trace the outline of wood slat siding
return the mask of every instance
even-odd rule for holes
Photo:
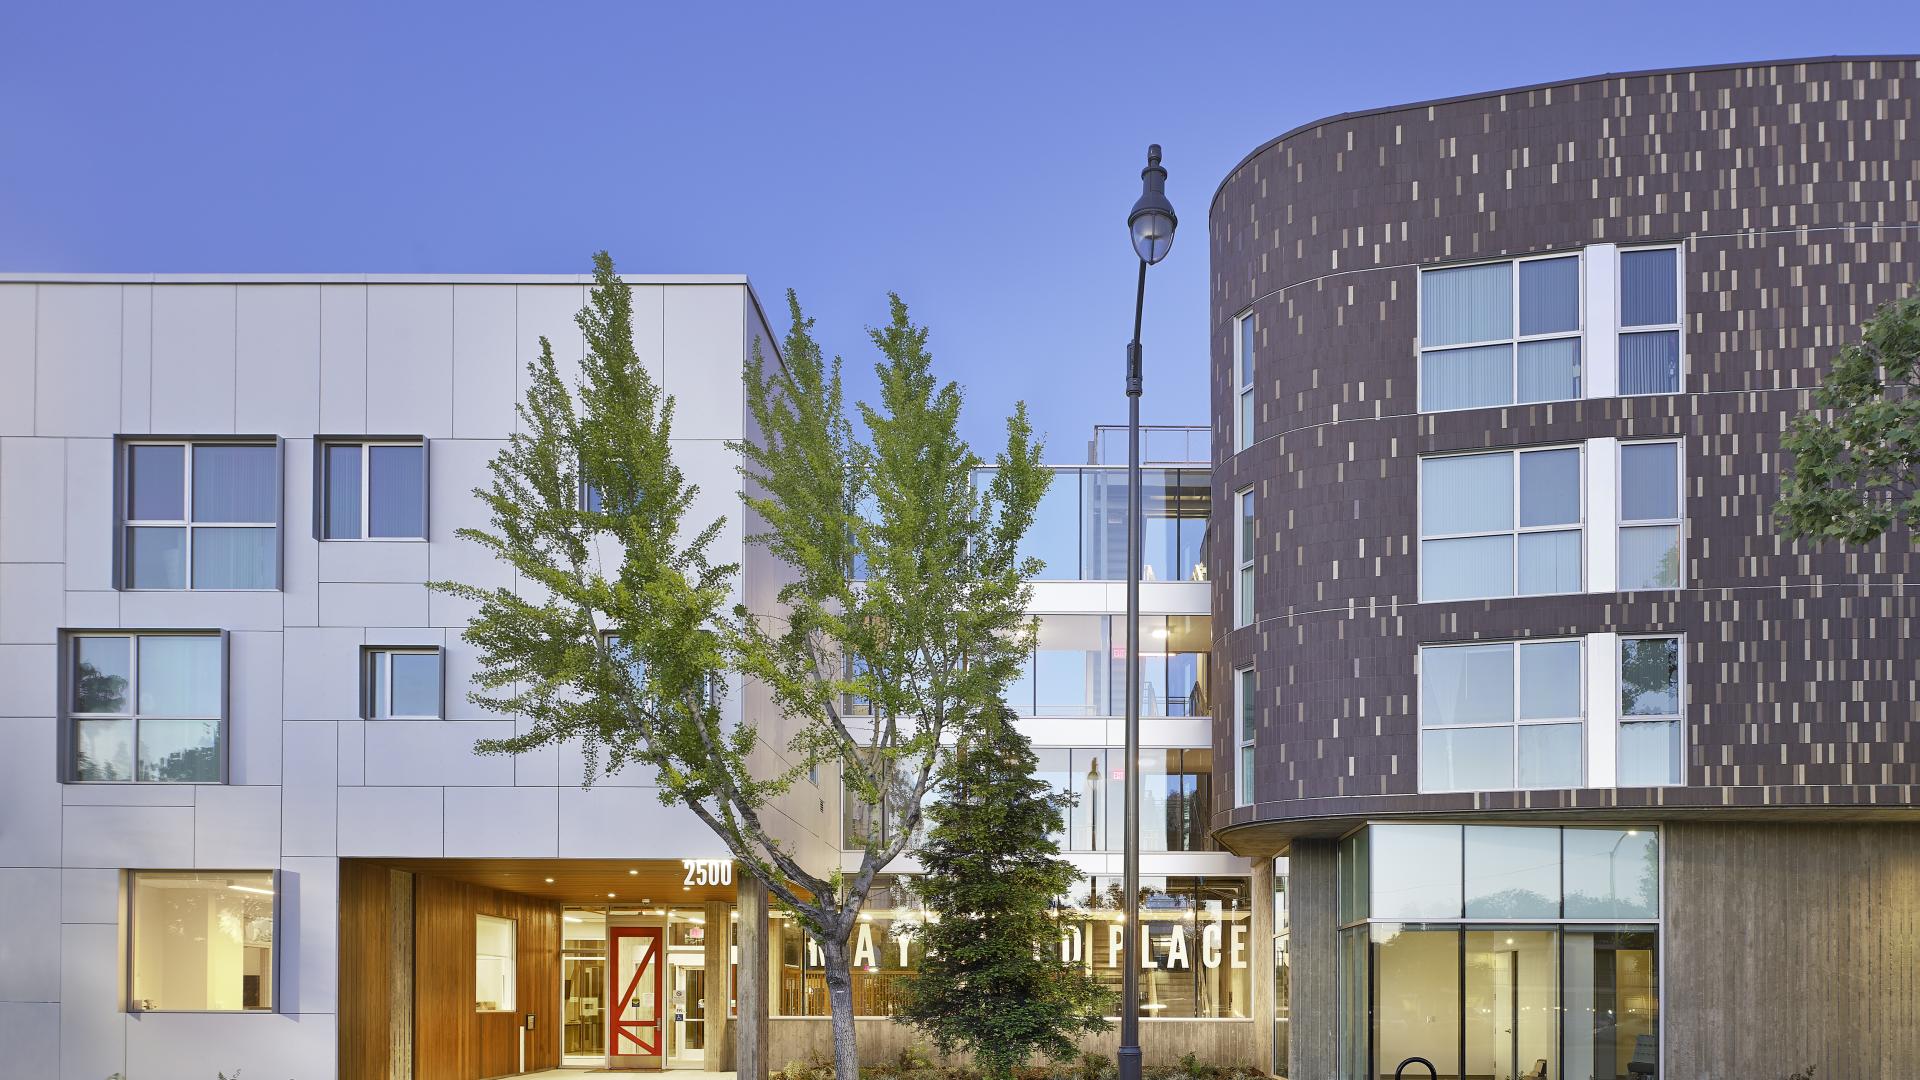
[[[1295,1080],[1328,1080],[1336,1075],[1338,1044],[1335,1019],[1337,1015],[1337,842],[1321,840],[1298,840],[1292,846],[1289,859],[1288,890],[1290,945],[1290,977],[1289,1052],[1285,1075]]]
[[[1673,824],[1665,828],[1665,978],[1667,1074],[1676,1077],[1780,1077],[1811,1063],[1822,1077],[1920,1077],[1920,825]]]
[[[390,985],[391,898],[388,868],[356,860],[343,860],[340,865],[339,888],[338,1067],[341,1080],[405,1080],[391,1075],[390,1062],[394,1047],[388,996]]]
[[[554,902],[351,859],[340,862],[339,1076],[344,1080],[477,1080],[519,1072],[519,1028],[527,1012],[536,1014],[536,1028],[527,1034],[527,1070],[557,1068],[561,1057],[558,1019],[561,906]],[[517,957],[516,1012],[481,1014],[475,1011],[475,916],[482,913],[516,920]]]
[[[416,950],[414,1001],[414,1074],[417,1080],[480,1080],[519,1072],[520,1027],[527,1012],[536,1014],[536,1027],[526,1034],[528,1071],[558,1067],[560,1058],[558,1014],[561,907],[558,903],[430,876],[416,876],[414,907]],[[475,1010],[475,919],[482,914],[516,920],[516,1010],[511,1013],[480,1013]]]

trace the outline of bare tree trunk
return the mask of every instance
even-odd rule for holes
[[[842,940],[823,945],[825,980],[828,988],[834,1049],[835,1080],[859,1080],[859,1068],[853,1009],[850,958],[846,942]]]

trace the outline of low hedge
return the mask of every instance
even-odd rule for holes
[[[983,1074],[972,1066],[938,1065],[927,1050],[918,1046],[905,1049],[894,1061],[860,1067],[860,1080],[984,1080]],[[1142,1080],[1269,1080],[1269,1073],[1249,1065],[1227,1066],[1200,1062],[1194,1054],[1188,1054],[1176,1065],[1145,1066]],[[1025,1067],[1015,1071],[1015,1080],[1115,1080],[1119,1073],[1114,1059],[1086,1052],[1076,1060]],[[806,1062],[792,1062],[773,1074],[771,1080],[835,1080],[832,1061],[817,1058]]]

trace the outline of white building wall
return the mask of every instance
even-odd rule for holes
[[[500,759],[472,754],[474,739],[513,733],[522,721],[487,714],[464,697],[476,658],[459,637],[468,605],[424,588],[431,578],[508,585],[511,573],[452,532],[486,521],[471,493],[512,428],[527,363],[545,335],[562,361],[576,363],[584,345],[572,318],[587,299],[585,278],[129,277],[0,278],[0,912],[0,1078],[210,1078],[216,1070],[308,1079],[333,1075],[336,1053],[337,885],[340,856],[722,858],[727,852],[688,812],[660,805],[647,776],[626,774],[581,790],[582,757],[571,747]],[[222,628],[232,633],[229,785],[62,785],[57,779],[56,636],[61,627]],[[280,592],[119,592],[112,587],[115,435],[275,434],[285,440]],[[256,1014],[129,1014],[125,1005],[121,870],[137,868],[278,869],[282,875],[276,1011]],[[730,441],[746,434],[740,370],[753,336],[772,337],[744,277],[633,278],[637,347],[677,401],[676,460],[701,490],[695,516],[728,518],[714,555],[747,564]],[[430,441],[429,540],[317,543],[311,492],[316,434],[425,435]],[[362,644],[444,645],[448,714],[443,721],[362,721],[356,693]],[[823,849],[833,834],[811,801],[782,809],[790,835]]]

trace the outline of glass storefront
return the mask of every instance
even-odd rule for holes
[[[1140,906],[1141,1016],[1164,1018],[1251,1018],[1251,917],[1248,879],[1216,877],[1142,877]],[[922,949],[912,930],[927,918],[903,878],[877,878],[852,943],[855,1015],[885,1017],[895,1013],[901,982],[917,970]],[[1119,877],[1094,877],[1080,884],[1059,908],[1060,953],[1118,994],[1122,979],[1120,956],[1126,942]],[[775,1016],[826,1016],[830,1012],[819,950],[795,921],[776,912],[774,931],[779,950],[780,972]]]
[[[1529,827],[1395,824],[1370,826],[1346,837],[1339,848],[1339,1027],[1341,1076],[1347,1080],[1388,1075],[1409,1058],[1425,1058],[1442,1078],[1578,1077],[1599,1080],[1636,1080],[1658,1076],[1659,1000],[1659,851],[1657,830],[1631,827]]]

